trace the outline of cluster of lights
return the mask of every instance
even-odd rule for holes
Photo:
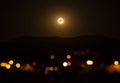
[[[45,70],[48,71],[58,71],[58,67],[54,67],[50,66],[52,67],[46,67]]]
[[[14,63],[14,62],[15,61],[11,60],[8,62],[1,62],[0,65],[1,67],[5,67],[6,69],[10,69],[11,67]],[[20,68],[21,67],[20,63],[16,63],[15,66],[16,68]]]
[[[22,68],[20,64],[21,63],[16,63],[12,60],[7,61],[9,62],[2,62],[0,63],[0,67],[3,67],[7,69],[10,69],[13,64],[16,68],[20,69],[18,68]],[[109,67],[110,72],[112,69],[112,72],[114,68],[115,70],[118,71],[120,72],[119,69],[120,71],[120,68],[119,61],[115,60],[112,65],[113,66]],[[67,67],[71,66],[72,63],[69,61],[71,59],[71,55],[68,54],[66,57],[67,61],[63,62],[62,65],[63,67]],[[47,71],[58,71],[59,68],[57,66],[55,67],[49,66],[51,67],[47,67],[46,66],[45,71],[49,72]],[[92,66],[94,63],[94,61],[92,60],[87,60],[85,64],[89,66]],[[24,71],[26,69],[30,69],[30,65],[26,65],[24,69],[23,67]],[[52,55],[51,54],[50,59],[55,59],[55,57],[56,56]],[[37,66],[35,65],[38,63],[34,62],[32,64],[33,66]],[[85,66],[85,65],[84,64],[84,66]]]
[[[64,62],[62,63],[63,67],[66,67],[71,66],[71,62],[69,60],[68,62]],[[71,55],[69,54],[66,56],[67,60],[71,59]]]
[[[66,67],[71,66],[71,62],[63,62],[63,67]]]
[[[63,67],[66,67],[71,66],[71,62],[69,61],[67,62],[63,62]],[[87,59],[86,64],[91,66],[91,64],[92,66],[94,62],[93,61],[93,60],[88,60]]]

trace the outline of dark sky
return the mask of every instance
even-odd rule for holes
[[[0,41],[2,41],[21,36],[47,36],[57,37],[55,36],[64,37],[72,37],[84,35],[102,35],[110,37],[112,37],[120,39],[120,32],[119,34],[120,28],[120,15],[119,10],[120,12],[119,5],[119,4],[117,0],[70,0],[58,0],[60,1],[54,0],[4,0],[0,2],[0,18],[1,22],[0,27]],[[57,24],[56,19],[61,16],[65,19],[65,21],[64,25],[61,26]]]

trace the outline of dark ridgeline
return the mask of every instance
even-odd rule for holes
[[[94,50],[104,55],[104,54],[108,54],[103,57],[113,56],[111,55],[115,52],[119,52],[120,44],[120,40],[109,38],[102,36],[81,36],[79,37],[69,38],[53,37],[21,37],[5,42],[1,42],[0,45],[0,51],[5,52],[3,51],[8,52],[6,51],[11,52],[13,52],[13,55],[14,55],[15,52],[16,56],[20,56],[18,57],[22,56],[23,55],[23,57],[33,55],[34,58],[34,56],[41,57],[46,57],[46,55],[50,55],[46,53],[52,53],[50,54],[54,53],[53,54],[57,52],[58,53],[62,53],[64,55],[63,53],[75,52],[74,51],[87,49]],[[10,53],[6,54],[6,56],[8,55],[9,56],[12,55],[12,54],[9,55],[9,54]],[[31,55],[27,55],[25,53],[27,53]],[[22,53],[23,51],[23,54],[22,55],[19,54]],[[17,55],[17,51],[19,52]]]
[[[107,58],[114,57],[115,55],[114,53],[118,51],[120,46],[120,40],[110,38],[99,36],[79,36],[81,37],[69,38],[52,37],[20,37],[10,41],[6,42],[1,42],[0,45],[1,56],[0,57],[7,57],[11,56],[11,57],[15,55],[17,57],[31,57],[32,60],[34,57],[38,58],[42,60],[45,60],[43,59],[49,56],[47,55],[54,54],[59,56],[63,56],[67,54],[68,53],[73,53],[74,51],[87,49],[94,50],[104,55],[102,56]]]

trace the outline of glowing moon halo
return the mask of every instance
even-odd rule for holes
[[[63,24],[64,22],[64,20],[61,16],[60,19],[59,17],[57,21],[58,23],[59,24]]]

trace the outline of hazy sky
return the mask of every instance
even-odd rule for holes
[[[120,12],[119,5],[119,4],[117,0],[70,0],[58,0],[60,1],[54,0],[4,0],[0,2],[0,18],[1,22],[0,27],[0,41],[6,40],[17,37],[22,36],[50,36],[55,37],[53,36],[66,37],[73,37],[83,35],[104,35],[110,37],[114,37],[120,39],[120,15],[119,10]],[[57,18],[59,17],[62,16],[65,20],[65,21],[64,25],[61,26],[57,24]]]

